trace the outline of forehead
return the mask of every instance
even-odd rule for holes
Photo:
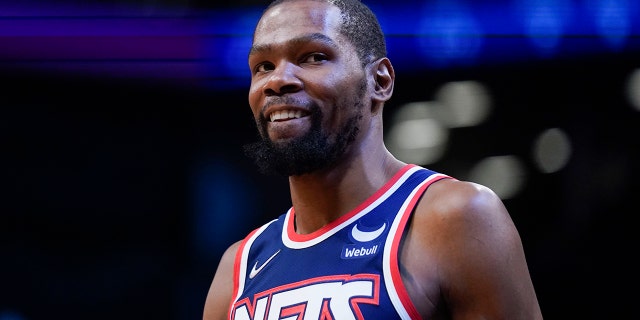
[[[335,38],[339,37],[339,29],[341,21],[340,10],[336,7],[324,1],[318,1],[311,0],[307,1],[294,1],[282,3],[270,9],[263,15],[256,28],[254,36],[254,45],[271,45],[280,43],[309,34],[318,33],[324,34],[331,38]]]

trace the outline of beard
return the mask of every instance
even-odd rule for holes
[[[360,129],[357,124],[362,116],[360,112],[349,118],[335,134],[333,141],[330,135],[322,130],[321,125],[323,117],[317,106],[311,109],[312,124],[310,130],[304,135],[293,139],[287,143],[277,144],[270,140],[266,134],[261,134],[259,141],[248,144],[243,147],[245,154],[253,160],[262,174],[272,174],[288,176],[305,174],[330,167],[338,161],[351,143],[355,140]],[[262,118],[258,120],[258,125],[265,125],[266,120]]]
[[[311,127],[307,133],[286,143],[276,144],[270,140],[266,131],[267,121],[262,115],[256,119],[260,134],[258,141],[243,146],[244,153],[255,162],[261,173],[269,175],[278,175],[291,176],[305,174],[328,168],[336,164],[346,152],[348,148],[355,140],[360,130],[358,124],[363,115],[362,98],[366,84],[363,80],[357,99],[348,107],[355,108],[356,112],[346,120],[338,130],[332,134],[322,131],[323,114],[317,105],[310,106]]]

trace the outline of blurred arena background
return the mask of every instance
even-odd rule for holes
[[[246,57],[252,29],[266,1],[115,0],[67,1],[0,0],[0,105],[2,196],[0,203],[0,320],[81,319],[200,319],[203,302],[222,250],[254,228],[284,212],[289,206],[287,179],[262,176],[242,154],[240,146],[257,137],[245,95],[249,84]],[[398,158],[492,187],[503,198],[520,232],[545,318],[617,319],[635,314],[637,276],[635,219],[638,209],[640,151],[640,3],[630,0],[369,1],[365,1],[378,13],[397,74],[396,93],[385,109],[386,141]]]

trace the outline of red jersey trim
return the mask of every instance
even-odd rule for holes
[[[309,234],[297,234],[295,231],[294,220],[295,222],[295,211],[292,206],[287,214],[285,223],[286,225],[286,236],[290,241],[303,243],[308,241],[315,240],[327,234],[337,228],[339,226],[355,216],[362,211],[366,209],[393,187],[410,169],[418,167],[417,165],[411,164],[407,164],[397,172],[394,176],[372,195],[366,200],[349,212],[323,227]],[[283,241],[287,243],[285,236],[283,233]]]
[[[247,263],[249,251],[244,249],[251,247],[256,238],[267,226],[276,221],[277,220],[272,220],[271,222],[267,223],[260,227],[253,230],[244,238],[239,246],[234,259],[232,300],[229,306],[228,316],[230,320],[233,312],[233,306],[244,290],[244,284],[247,267]]]
[[[390,267],[391,283],[397,294],[401,304],[408,314],[411,319],[422,319],[422,318],[411,300],[402,280],[401,274],[399,269],[398,254],[401,240],[406,228],[407,223],[418,201],[424,193],[427,188],[433,183],[440,180],[451,177],[441,174],[436,174],[425,181],[417,190],[411,198],[407,206],[401,214],[400,220],[393,238],[389,257],[390,261],[389,265]]]

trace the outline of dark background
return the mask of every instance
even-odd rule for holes
[[[249,231],[285,211],[290,204],[286,179],[262,176],[242,154],[240,146],[257,136],[246,100],[247,78],[219,74],[216,59],[194,55],[172,60],[148,54],[163,45],[144,51],[149,57],[87,59],[33,44],[21,51],[14,47],[30,38],[0,29],[0,140],[2,144],[0,220],[0,320],[77,319],[200,319],[205,297],[222,250]],[[516,197],[504,200],[521,234],[532,277],[545,318],[615,319],[634,315],[637,277],[635,220],[640,162],[640,112],[627,101],[625,88],[632,71],[640,68],[640,52],[631,49],[613,51],[595,50],[564,53],[542,59],[514,58],[509,61],[486,60],[463,64],[399,69],[394,98],[386,107],[385,116],[404,103],[430,99],[440,85],[449,81],[478,80],[492,91],[494,113],[482,126],[452,130],[448,152],[429,168],[463,177],[466,166],[485,156],[508,153],[521,156],[531,169],[531,144],[534,137],[547,127],[562,127],[572,138],[573,155],[565,169],[548,175],[531,170],[525,187]],[[206,2],[145,2],[153,8],[168,6],[187,8],[178,18],[193,21],[207,18],[202,12],[248,7],[260,1]],[[124,61],[130,65],[144,64],[151,74],[114,74],[92,69],[96,66],[118,65]],[[11,21],[45,23],[52,17],[3,14],[0,21],[5,28]],[[165,68],[168,63],[203,67],[204,73],[183,72],[179,78]],[[127,2],[92,1],[112,8],[122,6]],[[207,34],[182,34],[181,39],[207,39]],[[69,39],[48,35],[49,47]],[[69,72],[66,66],[84,64],[83,72]],[[166,16],[156,12],[146,15],[147,20]],[[567,45],[584,38],[566,37]],[[107,51],[115,54],[120,49],[111,47]],[[629,38],[637,44],[638,33]],[[390,43],[404,39],[392,36]],[[512,47],[513,52],[528,50]]]

